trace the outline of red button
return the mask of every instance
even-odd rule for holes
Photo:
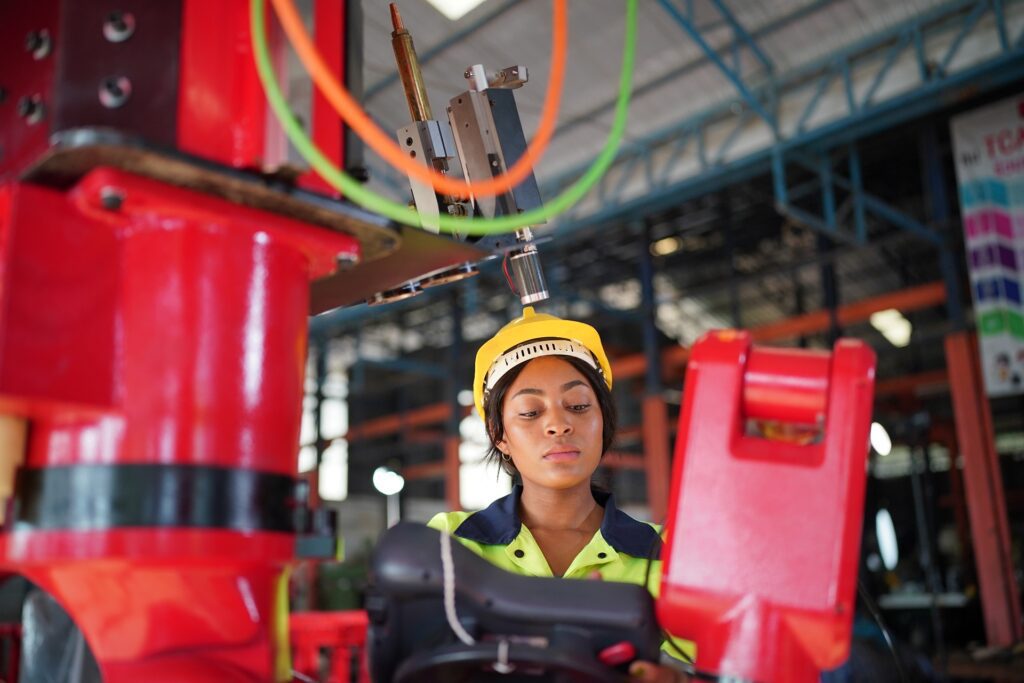
[[[614,666],[630,662],[636,658],[636,650],[632,643],[628,641],[623,641],[605,648],[598,654],[598,659],[607,666]]]

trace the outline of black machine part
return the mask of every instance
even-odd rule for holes
[[[598,654],[607,647],[628,642],[635,650],[637,659],[658,661],[661,636],[650,594],[640,586],[623,583],[520,576],[500,569],[455,541],[452,545],[456,612],[460,622],[476,641],[473,646],[460,643],[448,624],[443,604],[443,577],[439,532],[418,524],[400,523],[388,531],[378,543],[372,563],[367,607],[370,618],[369,642],[371,672],[375,683],[412,683],[418,681],[609,681],[625,681],[625,668],[612,668],[598,661]],[[501,641],[506,641],[511,673],[500,673],[494,670]]]

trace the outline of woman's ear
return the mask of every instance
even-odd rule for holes
[[[510,455],[508,444],[506,439],[502,439],[494,442],[495,447],[506,456]]]

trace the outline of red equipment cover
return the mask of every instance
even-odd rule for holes
[[[874,383],[875,356],[871,349],[857,340],[838,340],[832,352],[754,348],[746,332],[718,331],[706,335],[694,345],[689,360],[675,454],[661,592],[657,607],[659,621],[671,633],[697,643],[697,669],[761,683],[817,681],[818,672],[841,664],[849,653]],[[805,438],[771,439],[749,435],[753,426],[763,432],[795,432]]]

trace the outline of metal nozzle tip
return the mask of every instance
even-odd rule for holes
[[[394,31],[403,31],[405,28],[403,23],[396,3],[390,3],[389,6]]]

